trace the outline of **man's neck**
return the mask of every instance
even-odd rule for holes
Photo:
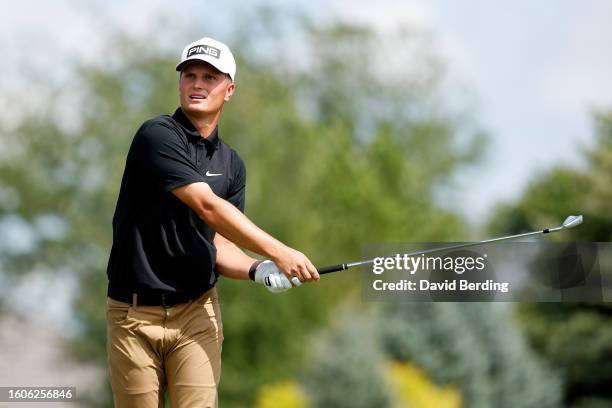
[[[207,138],[213,132],[217,125],[221,114],[221,109],[213,115],[206,115],[196,116],[187,112],[184,109],[183,112],[203,138]]]

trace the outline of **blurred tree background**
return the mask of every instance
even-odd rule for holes
[[[583,213],[587,222],[579,228],[568,231],[552,239],[583,242],[609,242],[612,237],[612,216],[609,209],[612,198],[612,113],[603,112],[594,115],[594,131],[597,144],[592,148],[583,150],[586,166],[582,169],[575,169],[564,166],[558,166],[535,178],[518,203],[499,206],[489,225],[491,233],[499,234],[528,230],[538,225],[560,219],[571,213]],[[520,304],[518,317],[534,349],[562,374],[565,381],[564,392],[564,401],[567,406],[584,407],[599,407],[612,406],[612,391],[609,386],[612,382],[612,309],[608,303],[595,303],[529,304]],[[610,265],[599,260],[600,271],[610,273]]]
[[[334,22],[316,24],[300,16],[291,18],[299,50],[282,48],[282,31],[288,17],[263,9],[256,17],[237,25],[231,41],[238,60],[237,93],[225,108],[219,135],[241,154],[248,168],[246,215],[275,236],[309,255],[318,266],[361,257],[363,243],[404,241],[425,242],[463,240],[471,233],[461,216],[435,198],[440,190],[452,188],[453,175],[463,167],[477,164],[487,140],[470,111],[455,111],[446,105],[444,83],[447,68],[427,35],[407,27],[383,36],[364,27]],[[225,333],[221,407],[377,407],[392,406],[547,407],[570,403],[606,403],[611,368],[607,367],[612,341],[607,308],[600,305],[524,305],[517,316],[528,337],[518,328],[511,306],[476,304],[369,305],[361,302],[359,281],[344,273],[278,296],[247,283],[223,280],[219,283]],[[105,64],[75,64],[73,74],[63,83],[40,83],[52,92],[45,110],[26,111],[15,123],[1,122],[3,149],[0,164],[0,220],[27,224],[36,237],[32,249],[0,251],[3,271],[15,279],[33,270],[65,271],[78,277],[78,295],[74,307],[83,331],[69,346],[75,357],[105,366],[105,328],[106,264],[111,242],[111,222],[127,151],[135,130],[149,117],[173,112],[177,105],[176,55],[149,48],[146,40],[117,33],[109,40]],[[591,167],[584,171],[561,168],[541,176],[520,202],[499,209],[490,224],[491,234],[522,231],[580,210],[589,222],[571,238],[609,241],[611,219],[605,207],[611,194],[612,138],[611,116],[599,116],[599,148],[586,153]],[[112,406],[107,385],[87,403],[94,407]],[[67,111],[62,104],[62,94],[73,93],[81,103]]]

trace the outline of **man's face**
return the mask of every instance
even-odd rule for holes
[[[194,116],[201,116],[214,115],[220,111],[224,103],[230,99],[235,89],[235,85],[226,74],[222,73],[211,65],[205,62],[196,61],[188,64],[182,71],[180,78],[179,85],[180,103],[182,108],[185,112]]]

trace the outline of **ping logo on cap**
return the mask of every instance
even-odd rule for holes
[[[220,56],[221,51],[217,48],[213,47],[209,45],[208,46],[204,45],[198,45],[191,47],[187,52],[187,58],[191,57],[192,55],[203,54],[208,55],[210,56],[218,59]]]

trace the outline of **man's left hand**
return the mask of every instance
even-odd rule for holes
[[[294,285],[300,287],[301,283],[298,278],[294,277],[291,281],[279,270],[275,263],[267,259],[257,266],[254,276],[254,281],[263,285],[272,293],[279,293],[284,292],[292,288]]]

